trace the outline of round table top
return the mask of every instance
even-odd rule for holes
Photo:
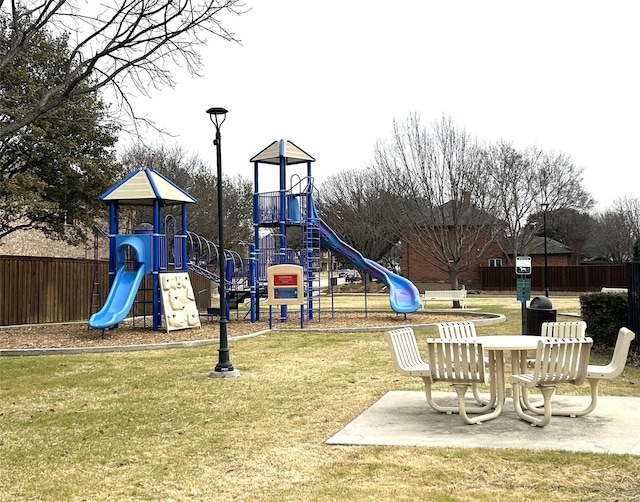
[[[477,339],[482,345],[484,349],[491,350],[536,350],[539,340],[549,338],[545,337],[524,335],[488,335],[486,336],[478,336]]]

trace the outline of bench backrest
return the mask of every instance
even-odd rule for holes
[[[537,345],[536,356],[532,381],[533,385],[553,385],[561,383],[572,383],[580,386],[586,379],[589,356],[592,345],[592,338],[570,338],[546,340],[539,340]]]
[[[416,339],[412,328],[406,327],[384,332],[384,337],[388,344],[394,366],[398,372],[406,376],[429,376],[429,365],[422,359]]]
[[[585,321],[569,321],[567,322],[543,322],[541,326],[541,336],[545,337],[562,338],[584,338],[586,335],[586,331],[587,325]]]
[[[624,294],[628,294],[628,290],[627,288],[607,287],[602,287],[601,290],[602,293]]]
[[[451,322],[437,323],[438,335],[440,339],[461,339],[474,338],[477,336],[474,322],[468,321],[455,321]]]
[[[635,333],[627,328],[622,326],[619,331],[611,362],[605,366],[593,365],[589,365],[587,369],[587,378],[610,379],[618,377],[623,371],[626,365],[629,350],[631,342],[635,337]]]
[[[439,299],[446,300],[460,300],[466,298],[466,288],[461,290],[446,290],[432,291],[426,290],[423,296],[427,300],[435,300]]]
[[[485,369],[482,345],[479,340],[449,340],[428,338],[427,343],[429,358],[428,362],[431,373],[432,381],[442,381],[468,383],[480,383],[485,381]]]

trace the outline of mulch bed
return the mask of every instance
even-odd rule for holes
[[[13,327],[0,327],[0,349],[30,349],[140,345],[205,340],[217,340],[219,336],[219,321],[201,317],[202,328],[178,330],[167,333],[166,331],[153,331],[150,327],[150,318],[146,328],[142,319],[136,319],[135,325],[128,321],[120,324],[118,329],[106,331],[103,339],[101,330],[89,329],[86,323],[36,325]],[[429,313],[419,312],[408,314],[406,320],[404,316],[389,312],[370,312],[365,316],[365,312],[335,313],[333,317],[330,312],[324,312],[314,319],[305,321],[304,329],[312,330],[335,329],[357,330],[374,327],[387,328],[394,326],[429,324],[433,323],[460,320],[459,316],[452,314]],[[230,338],[254,333],[269,329],[268,315],[263,315],[258,323],[232,318],[228,323],[227,331]],[[299,317],[281,324],[274,316],[273,329],[300,329]]]

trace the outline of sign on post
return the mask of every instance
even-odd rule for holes
[[[529,301],[531,292],[531,279],[527,278],[518,278],[516,285],[516,299],[519,301]]]
[[[516,273],[520,275],[530,275],[532,267],[531,266],[531,256],[517,256],[516,259]]]
[[[269,266],[267,270],[268,284],[268,305],[299,305],[305,302],[304,294],[303,273],[303,269],[301,266],[286,264]]]

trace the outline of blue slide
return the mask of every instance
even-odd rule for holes
[[[409,280],[390,271],[376,262],[365,258],[356,250],[342,241],[328,225],[318,218],[312,200],[311,203],[312,218],[315,219],[321,235],[321,244],[346,259],[351,263],[384,284],[389,288],[389,299],[391,307],[396,313],[411,313],[417,311],[420,305],[420,293],[414,284]]]
[[[126,271],[123,264],[118,270],[106,301],[104,305],[100,311],[92,315],[89,320],[89,327],[96,329],[103,329],[112,327],[123,320],[131,309],[140,284],[145,274],[144,267],[140,266],[134,271]]]
[[[105,303],[100,311],[92,315],[89,320],[89,328],[102,329],[113,327],[124,319],[132,307],[139,287],[144,275],[151,272],[151,241],[152,235],[148,233],[131,235],[121,234],[115,236],[115,266],[116,274]],[[127,251],[131,252],[134,258],[133,262],[135,270],[127,270],[125,265],[127,261]]]

